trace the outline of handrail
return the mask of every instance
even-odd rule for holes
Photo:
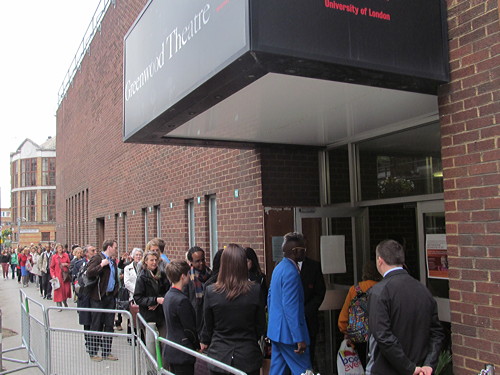
[[[67,92],[77,72],[80,68],[81,63],[86,53],[89,51],[90,45],[97,31],[100,30],[102,20],[110,4],[116,5],[116,0],[100,0],[98,5],[86,30],[79,46],[68,69],[58,92],[58,102],[57,107],[59,107]]]
[[[239,375],[246,375],[246,373],[233,367],[205,355],[174,342],[161,337],[158,337],[159,342],[163,343],[176,349],[193,356],[194,357],[206,362],[232,374]]]

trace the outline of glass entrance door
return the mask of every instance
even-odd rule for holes
[[[321,236],[326,235],[344,236],[345,242],[345,254],[346,272],[337,274],[325,274],[327,288],[326,296],[320,309],[320,332],[317,341],[315,360],[317,368],[320,373],[336,374],[336,355],[343,337],[337,327],[338,316],[346,297],[348,288],[360,280],[362,265],[369,257],[368,214],[368,210],[364,208],[345,207],[345,208],[318,207],[314,208],[295,208],[295,230],[303,233],[307,241],[307,257],[321,261],[320,251]]]

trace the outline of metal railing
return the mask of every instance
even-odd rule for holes
[[[130,373],[135,374],[136,364],[135,350],[132,344],[135,340],[134,333],[129,333],[95,331],[57,327],[51,322],[57,320],[52,316],[60,314],[58,310],[67,311],[115,314],[120,313],[124,318],[128,318],[131,322],[132,332],[133,328],[132,316],[129,311],[91,308],[65,308],[52,306],[46,308],[45,314],[46,318],[47,342],[47,374],[107,374]],[[90,355],[90,351],[96,351],[95,356],[107,345],[109,345],[111,354],[119,359],[118,361],[94,362]]]
[[[195,357],[198,360],[204,361],[208,364],[212,365],[229,373],[236,375],[246,375],[246,373],[233,367],[212,358],[211,358],[204,354],[199,353],[196,351],[190,349],[171,341],[161,337],[158,337],[159,342],[172,347],[176,349],[191,355]],[[162,372],[162,374],[170,374],[167,372]]]
[[[100,0],[98,5],[85,32],[82,40],[67,71],[62,83],[58,92],[58,102],[57,106],[59,107],[67,92],[76,74],[80,68],[82,60],[87,52],[90,52],[90,45],[95,35],[101,28],[101,22],[107,10],[111,4],[115,5],[116,0]]]
[[[139,312],[134,322],[130,311],[105,309],[62,307],[56,306],[46,307],[28,296],[21,288],[20,292],[21,312],[21,346],[6,350],[1,352],[0,365],[3,360],[21,363],[26,366],[6,371],[0,368],[0,375],[5,375],[31,367],[38,367],[43,374],[66,374],[79,375],[128,373],[138,375],[143,374],[174,375],[162,366],[164,359],[162,355],[162,347],[167,345],[195,357],[197,361],[202,361],[234,375],[246,375],[246,373],[207,356],[161,337],[144,319]],[[66,311],[114,314],[120,313],[130,321],[130,333],[107,332],[74,329],[55,325],[61,322],[53,317]],[[99,346],[103,349],[108,343],[113,355],[120,360],[115,361],[95,362],[89,354],[94,353]],[[28,357],[27,361],[3,357],[5,353],[20,349],[26,349]],[[148,348],[148,341],[154,344]],[[1,311],[0,313],[0,328],[1,326]]]
[[[21,289],[20,298],[21,312],[20,316],[21,320],[21,345],[13,348],[1,350],[2,361],[7,361],[25,365],[12,370],[5,370],[0,366],[0,375],[4,375],[34,367],[38,367],[44,374],[46,369],[45,364],[45,353],[46,347],[45,342],[41,343],[38,341],[45,339],[43,318],[44,306],[37,302],[27,297],[25,293]],[[18,359],[4,356],[4,354],[19,350],[27,350],[28,360]],[[31,306],[35,308],[36,312],[30,311],[30,302],[34,302]],[[42,317],[42,321],[38,318]]]

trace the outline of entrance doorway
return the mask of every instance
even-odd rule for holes
[[[345,257],[346,273],[325,275],[327,286],[327,294],[324,302],[320,309],[320,319],[323,323],[323,335],[318,335],[318,347],[316,354],[318,371],[325,373],[336,373],[336,355],[343,337],[337,326],[338,317],[349,288],[361,280],[361,273],[364,262],[375,261],[375,248],[380,241],[390,238],[397,240],[404,246],[406,258],[405,264],[409,273],[428,287],[435,297],[438,305],[440,319],[445,322],[450,322],[449,302],[448,295],[449,291],[448,280],[429,277],[426,256],[426,243],[428,235],[445,234],[444,215],[444,205],[442,200],[407,202],[373,205],[365,207],[335,207],[295,208],[294,213],[294,224],[295,230],[303,233],[307,240],[308,253],[313,257],[321,253],[320,244],[322,235],[339,235],[345,237]]]
[[[343,337],[337,327],[338,316],[344,302],[349,287],[360,279],[362,266],[365,261],[369,259],[368,212],[366,208],[357,208],[347,207],[343,208],[320,207],[316,208],[295,208],[295,230],[304,234],[307,242],[307,256],[322,262],[320,245],[322,236],[328,235],[343,236],[345,245],[345,263],[347,272],[340,274],[325,274],[325,280],[328,289],[319,313],[320,331],[317,339],[315,368],[321,373],[336,373],[336,354]]]
[[[105,219],[106,218],[102,217],[100,218],[96,218],[96,234],[97,246],[99,249],[102,245],[105,239],[104,240],[105,232]]]

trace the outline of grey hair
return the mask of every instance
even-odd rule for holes
[[[134,258],[137,253],[137,252],[141,252],[143,255],[144,251],[140,248],[136,247],[135,249],[134,247],[131,253],[131,257]]]
[[[88,244],[84,246],[83,249],[83,255],[85,256],[87,254],[88,250],[90,247],[95,247],[92,245]]]

